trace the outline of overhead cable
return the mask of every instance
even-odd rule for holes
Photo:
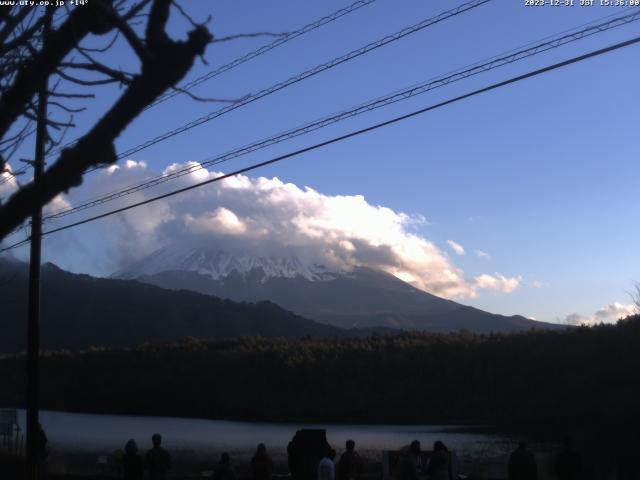
[[[287,43],[292,40],[335,21],[344,16],[356,11],[365,6],[371,5],[377,0],[359,0],[346,7],[342,8],[308,24],[294,31],[284,34],[273,41],[241,56],[183,85],[178,89],[160,96],[152,103],[145,108],[146,110],[185,92],[230,70]],[[76,139],[50,152],[48,156],[51,156],[76,143]]]
[[[141,201],[69,224],[43,232],[43,236],[49,235],[85,224],[145,205],[217,182],[315,150],[373,131],[472,97],[564,67],[632,45],[640,43],[640,36],[621,42],[563,61],[507,79],[473,91],[382,122],[319,143],[261,162],[236,170],[232,172]],[[27,240],[0,249],[0,253],[24,244]]]
[[[314,121],[279,134],[230,151],[226,153],[210,157],[198,163],[121,189],[71,207],[67,207],[51,213],[44,218],[45,220],[59,218],[85,210],[161,184],[166,182],[256,151],[311,132],[376,109],[408,99],[435,89],[499,67],[513,63],[584,38],[640,19],[640,10],[635,13],[621,17],[543,42],[501,57],[495,57],[482,64],[475,64],[470,68],[462,69],[441,77],[437,77],[333,115]]]
[[[490,2],[491,0],[472,0],[401,30],[327,62],[318,65],[308,70],[277,83],[254,94],[250,94],[236,102],[207,114],[128,149],[118,154],[117,158],[122,159],[130,156],[149,147],[199,126],[221,116],[309,78],[382,47],[448,19],[456,16]],[[94,168],[88,171],[98,169]]]

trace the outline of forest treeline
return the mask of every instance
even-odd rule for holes
[[[567,428],[598,424],[623,426],[640,417],[640,354],[640,316],[623,319],[618,324],[553,331],[532,330],[524,333],[478,335],[465,332],[446,334],[412,333],[353,338],[289,340],[254,337],[223,341],[183,340],[179,342],[146,345],[127,349],[95,348],[82,352],[50,351],[42,359],[42,407],[57,410],[258,420],[442,423],[458,422],[498,425],[541,425]],[[0,356],[0,405],[24,406],[25,379],[23,354]]]

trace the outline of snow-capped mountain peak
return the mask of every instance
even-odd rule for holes
[[[213,248],[187,248],[175,246],[161,248],[150,255],[115,273],[112,277],[125,279],[157,274],[169,271],[186,271],[195,272],[216,279],[220,279],[228,276],[234,271],[242,275],[255,271],[262,272],[262,281],[279,277],[290,278],[301,277],[311,281],[326,280],[334,278],[334,273],[322,265],[302,262],[298,257],[291,255],[287,256],[235,254]]]

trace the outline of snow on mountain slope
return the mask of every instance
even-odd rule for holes
[[[321,265],[305,263],[295,256],[263,256],[243,254],[236,255],[214,248],[191,248],[176,246],[170,246],[161,248],[143,259],[113,274],[114,278],[130,279],[157,274],[168,271],[185,271],[194,272],[216,279],[224,278],[233,272],[244,274],[257,270],[263,272],[262,282],[272,278],[290,278],[301,277],[310,281],[329,280],[335,278],[335,273]]]
[[[443,298],[418,289],[388,273],[363,267],[355,267],[349,271],[332,271],[322,266],[304,262],[292,254],[283,256],[239,254],[235,255],[213,248],[190,248],[180,245],[162,249],[115,274],[117,278],[137,280],[171,290],[189,290],[235,301],[250,302],[268,300],[288,310],[318,322],[346,328],[361,327],[381,327],[399,329],[437,331],[453,331],[463,329],[479,332],[526,330],[533,327],[550,328],[555,326],[530,320],[518,315],[510,316],[496,315]]]

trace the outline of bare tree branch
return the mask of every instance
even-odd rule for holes
[[[634,281],[634,288],[630,294],[630,295],[635,306],[635,313],[640,316],[640,282],[636,281],[635,283]]]
[[[169,88],[177,84],[191,68],[196,58],[204,53],[206,47],[214,38],[204,26],[199,26],[190,31],[186,41],[174,41],[169,38],[165,30],[172,0],[153,0],[146,28],[145,55],[141,58],[142,64],[141,73],[134,76],[122,95],[95,125],[76,143],[62,151],[56,161],[46,170],[38,184],[30,183],[21,187],[0,208],[0,240],[17,227],[30,215],[34,205],[44,205],[60,193],[80,184],[84,173],[88,168],[115,162],[117,158],[113,142],[132,121],[150,104]],[[63,46],[46,47],[55,58],[39,58],[40,64],[34,73],[39,74],[56,71],[63,59],[62,50],[67,54],[79,43],[72,43],[72,35],[60,38],[69,42]],[[15,115],[24,115],[28,111],[30,96],[22,101],[23,108]],[[2,135],[3,117],[0,113],[0,133]],[[85,9],[73,10],[72,17]],[[108,18],[110,23],[116,25],[115,19]],[[100,11],[104,12],[107,7],[103,4]],[[101,32],[105,31],[103,14],[102,28]],[[68,94],[70,98],[79,98],[74,94]],[[3,94],[0,104],[6,100]],[[77,37],[83,39],[86,33]],[[101,0],[93,0],[95,5]],[[65,95],[57,93],[58,98]]]
[[[56,69],[55,72],[56,74],[67,81],[78,85],[87,86],[96,86],[110,84],[119,82],[119,80],[114,78],[110,78],[97,80],[86,80],[75,77],[66,73],[60,69]]]
[[[5,23],[4,27],[0,31],[0,42],[4,42],[20,23],[26,18],[29,13],[29,9],[23,8],[24,9],[19,9],[18,14],[14,16],[8,15],[5,18]]]
[[[35,54],[34,58],[20,70],[11,87],[5,91],[0,99],[0,138],[4,136],[9,128],[25,109],[27,104],[34,94],[43,77],[51,75],[58,67],[58,65],[71,50],[76,46],[78,39],[80,40],[90,33],[102,34],[107,32],[110,28],[100,10],[96,5],[101,6],[106,0],[93,0],[82,8],[73,10],[66,22],[56,31],[51,32],[45,48]]]
[[[30,121],[25,123],[25,124],[19,132],[13,136],[6,139],[4,139],[0,141],[0,145],[4,145],[5,143],[9,143],[14,141],[18,139],[21,135],[23,135],[32,124]]]
[[[49,91],[48,94],[51,97],[65,98],[72,99],[88,99],[95,98],[95,94],[87,93],[82,94],[78,93],[66,93],[55,91]]]
[[[57,107],[69,113],[79,113],[86,110],[86,107],[72,108],[62,104],[56,101],[49,101],[49,105]]]
[[[112,7],[110,5],[100,4],[99,7],[104,15],[114,23],[116,27],[123,35],[131,47],[141,60],[142,61],[148,60],[148,53],[146,47],[142,41],[133,30],[126,20],[119,16],[116,10]]]
[[[33,25],[11,41],[5,44],[0,47],[0,55],[3,55],[19,46],[24,45],[33,35],[36,31],[42,28],[44,18],[42,18]]]
[[[182,7],[177,1],[173,0],[172,4],[187,21],[194,27],[196,27],[206,25],[211,22],[212,16],[210,15],[208,16],[206,21],[204,22],[199,23],[194,20]]]
[[[108,76],[113,80],[126,85],[130,83],[133,76],[133,74],[131,73],[120,71],[110,68],[96,61],[93,61],[88,63],[70,62],[62,62],[59,66],[66,68],[79,69],[98,72]]]
[[[256,33],[237,34],[224,37],[216,37],[215,40],[216,43],[231,41],[244,38],[252,38],[265,36],[274,37],[280,37],[284,36],[289,35],[290,32],[277,33],[267,32],[258,32]]]
[[[116,31],[112,39],[103,47],[85,47],[87,46],[82,47],[83,52],[88,52],[103,53],[107,51],[111,48],[112,48],[115,43],[119,37],[121,31],[117,30]]]
[[[192,99],[196,101],[202,102],[223,103],[228,103],[230,104],[237,103],[245,99],[246,97],[239,98],[235,99],[221,99],[217,98],[201,97],[194,94],[188,90],[181,88],[177,86],[172,86],[171,89],[179,92],[184,94],[188,96]]]
[[[141,10],[145,8],[150,2],[152,0],[143,0],[137,4],[133,7],[126,13],[122,15],[122,20],[127,21],[133,18],[137,17]]]

